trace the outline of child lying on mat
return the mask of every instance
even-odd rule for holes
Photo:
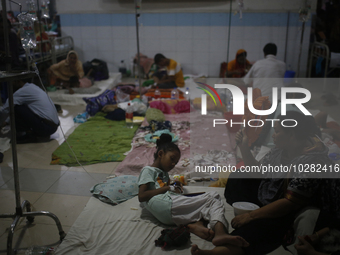
[[[138,197],[140,202],[161,222],[168,225],[187,225],[190,232],[206,240],[212,241],[215,246],[220,246],[230,244],[241,247],[245,247],[249,245],[244,239],[238,236],[232,236],[228,234],[228,223],[224,215],[225,211],[223,203],[219,195],[215,192],[209,192],[193,197],[180,195],[183,191],[181,185],[169,185],[169,176],[168,172],[175,167],[179,160],[181,153],[177,145],[172,142],[172,137],[167,134],[162,134],[159,140],[157,140],[157,150],[154,156],[154,161],[152,165],[144,167],[141,172],[138,180],[139,190]]]

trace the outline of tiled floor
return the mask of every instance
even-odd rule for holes
[[[82,167],[69,167],[57,165],[50,165],[51,157],[52,152],[65,140],[59,127],[57,132],[54,136],[55,140],[46,143],[17,145],[18,155],[19,169],[21,192],[21,201],[26,199],[30,201],[35,211],[43,210],[52,212],[58,217],[62,224],[64,231],[68,231],[87,203],[91,195],[89,191],[90,187],[114,173],[118,163],[107,163],[85,166],[86,173]],[[25,219],[22,219],[15,232],[13,246],[17,248],[19,254],[24,254],[25,249],[33,245],[45,246],[52,245],[56,245],[59,239],[57,228],[54,223],[50,218],[40,216],[36,217],[33,225],[26,225]],[[14,180],[13,177],[11,149],[4,153],[4,161],[0,165],[0,214],[5,213],[13,213],[15,209]],[[84,112],[85,106],[63,106],[63,113],[60,114],[61,126],[66,136],[72,133],[76,126],[72,119],[79,113]],[[322,106],[323,102],[320,98],[323,89],[317,87],[309,88],[312,92],[312,99],[309,104],[311,108],[317,110],[321,109],[329,113],[332,118],[340,122],[339,105],[330,107]],[[0,219],[0,254],[6,254],[6,248],[7,232],[13,219]],[[216,79],[210,84],[213,85]]]
[[[58,165],[50,165],[52,152],[64,141],[63,135],[60,129],[54,135],[55,139],[47,143],[17,145],[21,195],[21,201],[27,199],[32,205],[32,210],[35,211],[43,210],[53,212],[59,219],[65,232],[67,232],[83,209],[87,203],[91,195],[89,189],[95,184],[103,180],[114,172],[118,162],[97,164],[83,167],[88,171],[86,173],[82,167],[69,167]],[[58,230],[53,220],[49,217],[37,216],[33,225],[26,225],[26,219],[22,218],[20,224],[16,229],[14,236],[13,247],[18,248],[18,254],[24,254],[26,248],[33,245],[46,246],[56,244],[59,240]],[[12,159],[11,150],[4,152],[4,161],[0,165],[0,214],[7,213],[14,213],[15,209],[15,203],[14,182],[12,166]],[[76,126],[73,121],[74,117],[85,110],[85,106],[63,106],[63,113],[59,115],[61,122],[61,126],[66,136],[72,133]],[[0,219],[0,254],[6,254],[6,246],[8,229],[13,220],[9,218],[7,219]]]

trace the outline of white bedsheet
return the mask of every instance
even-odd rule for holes
[[[197,244],[200,248],[207,249],[211,249],[214,247],[211,243],[191,234],[191,240],[186,246],[168,251],[164,251],[159,247],[155,247],[154,241],[160,236],[162,229],[168,227],[158,222],[153,216],[144,209],[139,206],[138,198],[136,197],[116,206],[105,204],[92,196],[85,208],[69,231],[66,237],[57,249],[56,254],[59,255],[63,254],[68,255],[84,254],[93,255],[98,254],[102,255],[109,254],[117,254],[122,255],[129,254],[148,255],[171,254],[181,255],[182,254],[190,255],[191,244]],[[234,216],[232,207],[226,204],[223,194],[224,188],[214,188],[198,186],[185,187],[188,192],[217,191],[221,196],[225,204],[227,221],[228,219],[229,223]],[[274,255],[283,255],[290,254],[281,247],[269,254]]]
[[[96,81],[92,87],[90,88],[96,87],[100,90],[93,94],[69,94],[68,90],[65,89],[59,90],[52,92],[48,92],[48,94],[52,100],[54,104],[69,105],[86,105],[85,101],[81,98],[86,97],[95,97],[103,93],[106,89],[111,89],[118,84],[121,80],[121,73],[110,73],[109,75],[109,79],[100,81]]]

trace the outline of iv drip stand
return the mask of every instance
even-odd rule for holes
[[[62,240],[66,235],[62,228],[61,224],[57,216],[52,213],[45,211],[38,211],[32,212],[30,202],[25,199],[20,206],[20,188],[18,166],[17,157],[16,140],[15,117],[14,113],[13,92],[12,81],[15,80],[28,78],[34,76],[34,72],[11,73],[11,60],[9,44],[9,28],[7,22],[6,0],[1,0],[2,8],[2,13],[4,33],[5,34],[4,38],[6,57],[6,71],[4,76],[0,77],[0,81],[8,81],[8,95],[10,114],[11,138],[12,153],[13,163],[13,170],[15,190],[15,198],[16,204],[15,213],[1,214],[0,218],[14,218],[13,222],[10,227],[7,240],[7,255],[13,255],[14,253],[12,246],[14,231],[16,227],[19,222],[20,218],[26,217],[29,223],[32,223],[34,220],[34,216],[47,216],[52,218],[55,222],[59,231],[60,240]],[[23,211],[26,209],[26,212]]]

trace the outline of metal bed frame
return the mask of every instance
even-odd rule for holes
[[[37,41],[37,47],[38,51],[26,51],[25,57],[27,70],[31,68],[33,63],[38,64],[50,61],[54,64],[57,63],[57,58],[66,56],[69,51],[74,49],[74,42],[72,37],[70,36],[67,36],[63,37],[52,38],[49,40]],[[52,46],[51,47],[50,51],[46,52],[42,52],[42,46],[45,44],[49,44]]]
[[[8,95],[10,114],[11,140],[13,163],[14,186],[15,190],[15,197],[16,207],[14,213],[1,214],[0,218],[14,218],[13,222],[10,227],[7,240],[7,255],[11,255],[15,254],[12,245],[14,232],[16,227],[19,222],[20,218],[26,217],[28,223],[32,223],[35,216],[47,216],[52,218],[55,222],[59,231],[60,240],[62,240],[66,235],[59,220],[57,216],[52,213],[45,211],[38,211],[32,212],[30,202],[26,200],[20,204],[20,189],[19,176],[17,155],[16,142],[16,135],[14,111],[13,92],[12,81],[20,79],[30,78],[37,74],[34,72],[11,72],[11,59],[10,54],[8,33],[9,29],[7,22],[4,22],[3,23],[5,38],[6,66],[6,72],[0,72],[0,81],[8,82]],[[4,21],[7,19],[6,14],[6,0],[1,0],[2,8],[2,16]],[[26,212],[23,211],[26,209]]]
[[[323,93],[326,93],[326,89],[327,85],[326,79],[328,75],[329,74],[336,69],[340,67],[335,67],[329,68],[331,54],[330,53],[328,45],[318,42],[316,42],[312,44],[309,61],[307,77],[311,78],[311,74],[313,66],[313,61],[318,58],[321,57],[325,59],[324,76],[323,89]],[[340,83],[339,81],[338,97],[340,98]]]

